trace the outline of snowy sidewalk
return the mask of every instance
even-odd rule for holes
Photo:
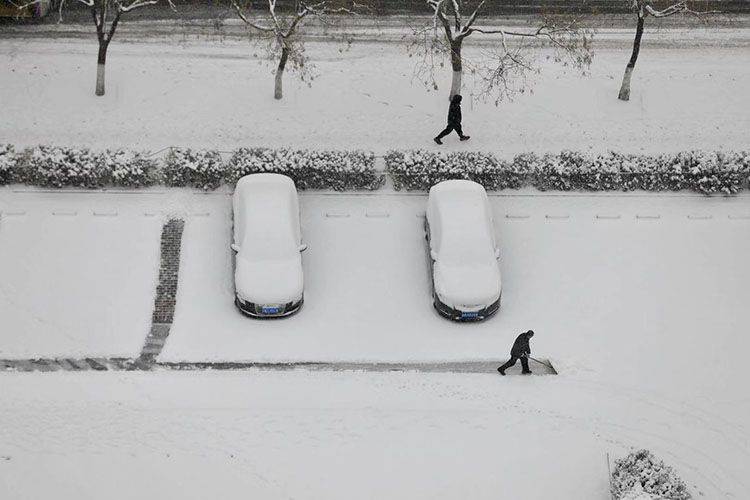
[[[107,66],[107,95],[94,97],[96,42],[89,27],[84,41],[0,39],[0,87],[9,98],[3,101],[3,116],[13,118],[0,121],[0,138],[19,147],[48,143],[67,146],[122,147],[155,151],[170,146],[227,150],[254,146],[326,149],[367,149],[382,153],[391,148],[438,148],[431,139],[444,125],[447,109],[446,94],[451,76],[447,67],[437,75],[440,91],[429,93],[414,75],[414,60],[397,44],[361,43],[342,53],[338,43],[309,43],[307,51],[319,74],[311,88],[297,81],[291,73],[285,77],[284,101],[273,100],[273,77],[248,42],[146,43],[122,43],[120,35],[110,47]],[[441,150],[493,151],[505,158],[524,152],[558,152],[563,149],[655,153],[692,149],[745,149],[750,125],[750,97],[745,84],[750,76],[750,50],[707,32],[718,43],[736,46],[707,46],[701,31],[690,31],[689,37],[702,37],[687,48],[682,41],[668,47],[655,47],[656,31],[648,31],[633,79],[631,102],[617,100],[620,81],[630,53],[631,33],[615,48],[597,48],[590,77],[584,78],[543,61],[533,90],[499,106],[467,98],[480,91],[479,78],[465,75],[464,128],[473,138],[465,144],[449,138]],[[481,49],[473,36],[464,48],[466,57],[475,57]]]

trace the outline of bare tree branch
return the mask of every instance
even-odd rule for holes
[[[449,55],[453,72],[451,95],[460,91],[463,72],[473,76],[475,84],[473,95],[488,98],[494,97],[496,103],[530,89],[530,76],[538,72],[535,60],[543,55],[540,51],[547,50],[545,57],[566,67],[574,68],[585,73],[593,57],[592,40],[593,32],[582,25],[580,19],[564,17],[542,17],[535,28],[527,31],[502,28],[478,26],[485,0],[479,1],[467,19],[463,16],[461,10],[466,3],[462,0],[424,0],[433,12],[431,26],[412,27],[411,40],[407,47],[410,56],[418,56],[414,73],[426,86],[436,89],[435,69],[445,67],[444,58]],[[490,36],[497,36],[499,42],[489,50],[482,50],[480,57],[466,57],[461,51],[463,42],[475,33]],[[452,13],[452,22],[447,18]],[[516,39],[511,46],[510,39]]]
[[[267,9],[251,17],[239,0],[229,0],[231,6],[241,20],[247,25],[260,33],[260,39],[264,41],[265,59],[278,63],[276,69],[276,86],[275,95],[277,99],[281,99],[281,77],[287,66],[287,62],[291,63],[292,70],[297,73],[301,80],[309,84],[315,76],[314,68],[305,52],[305,44],[300,32],[308,18],[313,17],[325,25],[331,25],[334,17],[340,15],[357,15],[357,9],[366,8],[363,4],[348,1],[346,5],[341,5],[342,0],[320,0],[313,2],[305,0],[297,0],[293,11],[277,11],[277,0],[268,0]]]

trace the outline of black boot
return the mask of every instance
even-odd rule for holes
[[[465,136],[460,137],[460,141],[465,141],[470,139],[470,136],[465,135]]]
[[[442,145],[443,144],[440,138],[439,137],[435,137],[434,140],[435,143],[439,145]]]
[[[497,371],[502,375],[504,376],[506,375],[505,373],[505,369],[504,371],[503,367],[499,367],[498,369],[497,367]]]

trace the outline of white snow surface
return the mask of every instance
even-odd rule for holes
[[[688,481],[698,498],[736,499],[749,497],[748,471],[747,408],[700,399],[684,400],[625,379],[612,384],[564,374],[558,377],[501,377],[493,375],[333,373],[209,372],[86,374],[1,374],[0,379],[0,496],[17,500],[45,498],[118,499],[211,498],[393,499],[438,498],[555,500],[609,499],[606,454],[623,457],[631,446],[647,445]]]
[[[99,193],[51,192],[22,188],[17,192],[8,187],[0,189],[0,358],[108,356],[137,356],[149,331],[159,264],[160,229],[164,219],[159,213],[154,195],[142,194],[103,195]]]
[[[283,101],[274,101],[271,68],[252,56],[263,51],[240,41],[222,43],[184,40],[138,43],[115,42],[108,48],[106,97],[94,97],[96,44],[93,38],[79,41],[19,39],[0,39],[0,140],[22,146],[46,143],[102,148],[116,146],[154,151],[169,146],[207,147],[228,150],[243,146],[268,146],[386,150],[391,148],[438,147],[430,140],[445,126],[448,104],[447,96],[451,75],[447,67],[439,75],[440,91],[428,93],[414,74],[414,62],[398,44],[355,43],[350,51],[341,52],[338,44],[312,42],[306,46],[319,74],[310,88],[296,81],[291,73],[285,76]],[[473,139],[460,143],[455,136],[448,137],[441,149],[493,151],[508,157],[520,152],[557,152],[561,149],[658,153],[697,148],[730,149],[747,148],[747,132],[750,128],[750,94],[746,89],[750,73],[750,52],[747,48],[747,29],[733,34],[746,42],[719,46],[729,31],[694,30],[676,47],[665,46],[672,32],[647,31],[634,75],[630,103],[616,98],[631,49],[632,36],[621,34],[619,43],[598,46],[589,79],[544,63],[541,75],[531,77],[538,85],[509,104],[472,102],[473,76],[465,74],[464,129]],[[471,38],[463,49],[469,55],[478,50]]]

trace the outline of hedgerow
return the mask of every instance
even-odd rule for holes
[[[362,151],[329,151],[259,148],[241,148],[234,153],[228,164],[227,181],[233,183],[245,175],[264,172],[284,174],[292,178],[299,189],[330,189],[339,191],[354,190],[376,190],[384,184],[385,178],[384,174],[375,170],[375,153]]]
[[[409,151],[390,151],[385,155],[387,171],[393,180],[395,189],[426,190],[438,182],[449,179],[469,179],[479,183],[489,190],[511,189],[529,186],[542,190],[575,191],[628,191],[633,190],[666,191],[690,190],[706,194],[722,193],[735,194],[744,189],[750,174],[750,157],[747,152],[722,152],[688,151],[670,155],[630,155],[613,152],[597,155],[570,151],[540,156],[533,153],[524,153],[507,162],[486,153],[454,152],[449,153],[413,150]]]
[[[161,162],[140,152],[118,149],[97,153],[85,148],[73,148],[42,145],[17,153],[11,145],[0,146],[0,184],[18,182],[47,187],[72,187],[95,188],[109,186],[140,187],[161,183],[171,186],[213,189],[225,183],[233,184],[243,175],[264,172],[280,173],[292,177],[299,189],[376,190],[383,186],[386,174],[375,169],[375,153],[359,150],[349,151],[255,148],[242,148],[235,151],[226,163],[218,151],[173,148]],[[706,194],[735,194],[746,188],[750,174],[750,152],[683,151],[675,154],[637,155],[612,152],[596,155],[572,151],[541,155],[522,153],[510,160],[503,160],[488,152],[439,152],[423,150],[393,150],[385,154],[386,170],[397,190],[426,190],[439,182],[450,179],[468,179],[480,183],[489,191],[533,187],[540,190],[575,191],[669,191],[690,190]]]
[[[155,184],[158,180],[159,170],[159,164],[156,159],[148,158],[142,153],[119,149],[117,150],[107,150],[96,156],[102,168],[107,172],[108,183],[115,186],[128,187],[143,187]]]
[[[25,150],[17,169],[17,176],[20,181],[28,184],[45,187],[67,187],[96,188],[105,186],[107,182],[107,170],[97,159],[96,155],[86,148],[74,148],[42,145]]]
[[[486,189],[495,190],[523,187],[528,174],[520,162],[516,168],[488,153],[478,152],[436,152],[424,150],[411,150],[409,151],[389,151],[385,156],[387,169],[393,181],[395,189],[422,190],[442,181],[452,179],[466,179],[481,183]]]
[[[214,189],[223,183],[226,171],[226,167],[219,152],[208,150],[195,150],[188,148],[172,148],[165,158],[162,170],[163,179],[166,185],[176,187],[193,187],[203,189]]]

